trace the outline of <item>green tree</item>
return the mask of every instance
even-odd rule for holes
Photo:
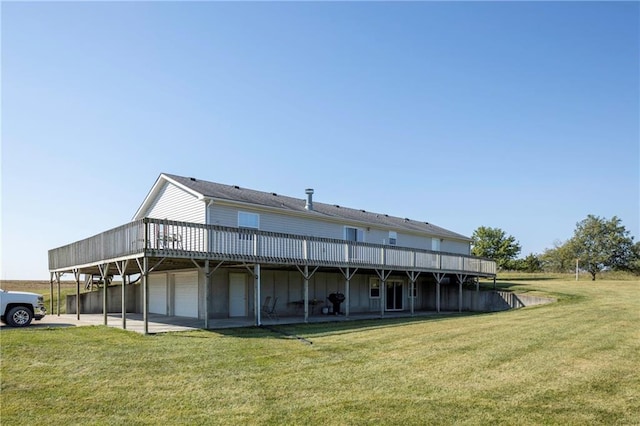
[[[577,223],[573,238],[568,242],[575,256],[579,260],[580,266],[588,271],[592,275],[592,280],[596,280],[596,274],[606,268],[616,270],[632,270],[637,259],[637,251],[634,245],[633,238],[621,223],[621,219],[615,216],[609,220],[588,214],[587,218]]]
[[[575,260],[576,258],[570,241],[565,242],[559,241],[554,241],[554,247],[550,249],[546,249],[540,257],[542,265],[542,269],[547,272],[557,272],[564,273],[572,271],[575,267]]]
[[[634,253],[634,257],[635,259],[631,262],[629,270],[638,275],[640,275],[640,241],[634,244],[633,249]]]
[[[472,236],[472,254],[476,256],[485,257],[496,261],[498,268],[503,269],[508,268],[510,261],[516,257],[521,252],[521,247],[514,237],[506,234],[502,229],[498,228],[484,227],[482,226],[475,230]]]
[[[530,273],[542,271],[542,263],[538,256],[537,256],[532,253],[531,252],[528,256],[523,259],[523,270]]]

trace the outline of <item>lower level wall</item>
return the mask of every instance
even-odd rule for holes
[[[103,303],[104,287],[95,291],[80,294],[80,313],[93,314],[103,313]],[[107,287],[107,309],[108,313],[118,313],[122,312],[122,285],[114,285]],[[133,313],[141,311],[140,285],[126,285],[125,292],[127,312]],[[76,294],[66,296],[66,313],[71,314],[76,314]]]
[[[462,296],[462,311],[483,312],[490,312],[501,311],[543,304],[551,303],[555,301],[554,299],[528,295],[518,294],[502,291],[478,291],[467,289],[463,289]],[[440,307],[441,311],[455,311],[460,310],[459,303],[459,288],[457,284],[441,285],[440,294]],[[429,310],[436,310],[436,290],[435,285],[425,287],[427,304],[423,307]]]
[[[484,312],[492,312],[550,303],[554,302],[554,299],[501,291],[479,291],[463,289],[461,311]],[[87,314],[99,314],[103,312],[103,288],[99,290],[80,294],[80,312]],[[440,311],[460,311],[458,285],[442,285],[440,291]],[[416,310],[436,310],[436,290],[435,285],[424,285],[414,306]],[[142,309],[141,285],[130,285],[126,287],[126,295],[127,313],[140,313]],[[122,299],[122,285],[108,286],[107,295],[108,313],[122,313],[121,305]],[[365,312],[379,312],[379,305],[370,307],[359,304],[358,297],[352,298],[352,306],[350,310],[352,313]],[[70,314],[76,314],[76,295],[67,295],[66,300],[66,312]],[[279,313],[286,315],[299,315],[301,307],[297,306],[294,311],[281,306]],[[320,313],[320,308],[315,308],[316,313]],[[225,314],[216,317],[224,318]],[[405,310],[409,310],[408,304]],[[310,300],[314,299],[312,294]]]

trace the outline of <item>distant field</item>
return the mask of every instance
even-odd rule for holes
[[[25,280],[0,280],[0,289],[11,291],[24,291],[37,293],[44,295],[45,306],[48,312],[51,313],[50,305],[51,295],[49,281]],[[61,301],[60,308],[60,313],[66,313],[66,306],[65,299],[67,294],[76,294],[76,283],[72,281],[61,281],[60,286]],[[54,309],[57,309],[57,285],[54,281]],[[81,283],[81,292],[84,291]]]
[[[428,318],[282,326],[271,329],[250,328],[219,331],[199,331],[149,336],[104,327],[1,329],[1,424],[245,424],[475,424],[638,425],[640,421],[640,285],[637,280],[573,281],[569,276],[512,276],[498,280],[497,287],[555,296],[558,303],[499,313],[437,316]]]
[[[49,281],[20,280],[0,280],[0,288],[11,291],[27,291],[41,293],[49,292],[50,288],[50,284]],[[71,288],[75,289],[75,282],[71,281],[61,281],[61,288]],[[54,282],[54,291],[58,285]]]

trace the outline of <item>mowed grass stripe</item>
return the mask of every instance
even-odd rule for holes
[[[269,330],[253,328],[215,332],[202,331],[148,336],[101,327],[13,330],[2,330],[2,420],[8,424],[27,421],[48,424],[216,424],[244,423],[261,424],[496,424],[640,424],[640,327],[637,281],[574,282],[561,279],[528,281],[520,279],[508,285],[525,291],[547,293],[559,298],[558,303],[507,312],[476,315],[444,315],[430,318],[284,326],[281,331],[311,340],[312,346]]]

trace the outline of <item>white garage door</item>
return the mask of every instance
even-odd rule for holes
[[[190,272],[188,273],[183,273],[175,274],[175,292],[174,315],[178,316],[198,318],[198,276],[197,272]]]
[[[149,312],[165,315],[167,314],[167,295],[166,274],[153,274],[148,276],[149,282]]]

